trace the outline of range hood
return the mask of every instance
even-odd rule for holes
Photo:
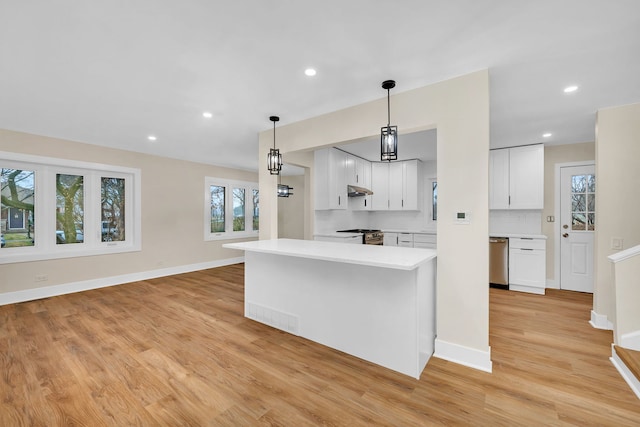
[[[366,188],[352,185],[348,185],[347,187],[348,197],[357,197],[369,195],[372,195],[373,193],[372,191]]]

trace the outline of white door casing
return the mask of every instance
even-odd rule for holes
[[[560,288],[570,290],[593,293],[594,284],[593,272],[594,256],[595,205],[595,165],[582,165],[580,166],[569,166],[560,168],[560,225],[558,238],[560,242]]]

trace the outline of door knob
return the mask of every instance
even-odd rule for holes
[[[569,234],[568,233],[564,233],[563,232],[562,237],[567,238],[568,238]]]

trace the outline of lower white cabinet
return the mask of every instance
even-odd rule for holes
[[[413,234],[413,248],[419,248],[436,249],[437,238],[435,234]]]
[[[421,248],[436,249],[436,234],[414,233],[390,232],[384,232],[383,244],[386,246],[395,246],[406,247]]]
[[[398,246],[398,233],[394,233],[384,232],[383,239],[383,245],[386,246]]]
[[[546,241],[543,239],[521,238],[509,238],[509,289],[519,291],[540,294],[544,294],[546,285]]]
[[[414,244],[413,235],[412,233],[398,233],[398,246],[403,247],[413,247]]]

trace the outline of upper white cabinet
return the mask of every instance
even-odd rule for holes
[[[315,151],[314,156],[315,210],[347,209],[347,158],[348,154],[340,150],[329,148]]]
[[[421,162],[417,160],[404,161],[387,163],[371,163],[371,176],[371,189],[374,193],[372,197],[372,210],[420,210],[420,192],[421,182],[418,178],[420,174]]]
[[[544,205],[544,144],[533,145],[492,150],[490,152],[490,160],[489,205],[490,209],[543,209]]]
[[[353,155],[348,154],[346,162],[347,172],[347,184],[371,189],[371,162]],[[366,196],[350,197],[348,201],[349,206],[354,210],[371,210],[371,195]]]

